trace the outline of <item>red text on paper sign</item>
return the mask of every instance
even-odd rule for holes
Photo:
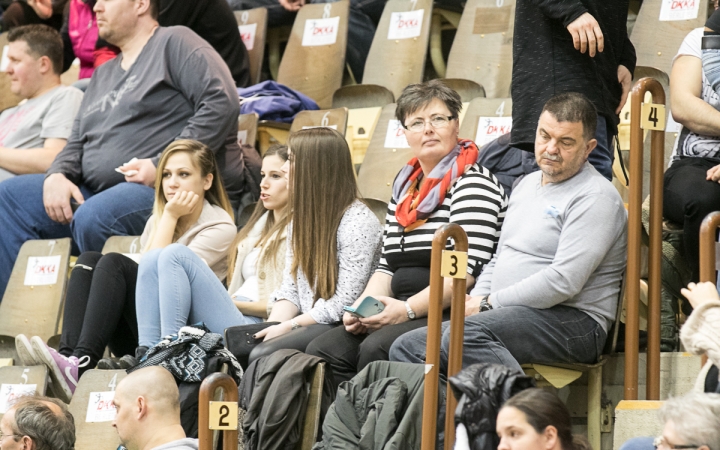
[[[312,33],[314,36],[317,35],[332,35],[334,32],[334,26],[318,26],[314,24],[313,23]]]
[[[252,43],[253,39],[253,34],[250,32],[243,32],[245,33],[241,33],[241,39],[246,46],[251,43]]]
[[[116,409],[112,401],[113,400],[101,400],[103,399],[99,400],[96,406],[96,410],[99,411],[109,411],[114,410]]]
[[[489,136],[501,135],[509,133],[512,129],[512,125],[497,125],[489,124],[486,130],[486,134]]]
[[[399,15],[397,26],[398,29],[409,28],[415,28],[419,26],[419,22],[418,19],[413,19],[403,20],[401,15],[400,17]]]
[[[696,5],[696,0],[673,0],[671,4],[671,10],[679,10],[694,9]]]
[[[38,275],[51,275],[56,273],[57,271],[57,265],[55,264],[36,264],[33,268],[34,273]]]

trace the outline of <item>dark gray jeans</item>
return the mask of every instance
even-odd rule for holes
[[[606,334],[601,325],[585,313],[575,308],[560,305],[547,309],[539,309],[522,306],[503,307],[473,315],[465,319],[463,351],[463,367],[478,363],[497,363],[520,371],[522,364],[533,363],[595,363],[602,353],[606,338]],[[415,363],[425,363],[427,327],[406,333],[396,340],[390,350],[390,360]],[[449,322],[444,322],[442,326],[441,361],[441,373],[446,373],[447,368],[449,341]]]

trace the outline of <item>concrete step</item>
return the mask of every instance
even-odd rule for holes
[[[662,432],[663,426],[659,418],[659,410],[663,403],[662,401],[628,401],[624,400],[619,402],[615,410],[615,421],[613,441],[613,450],[618,450],[622,444],[631,438],[643,436],[652,437],[659,436]]]
[[[701,358],[687,353],[661,353],[660,400],[688,393],[694,386],[698,375],[701,369]],[[602,448],[597,450],[609,450],[615,448],[613,441],[612,422],[617,423],[616,408],[624,398],[624,354],[618,354],[610,357],[608,361],[603,368],[603,396],[602,403],[610,418],[611,424],[603,429],[602,436]],[[573,432],[586,435],[587,429],[587,375],[583,375],[574,382],[563,388],[555,391],[568,407],[573,418]],[[646,384],[646,354],[639,354],[639,400],[645,400]],[[632,437],[643,435],[635,433]]]

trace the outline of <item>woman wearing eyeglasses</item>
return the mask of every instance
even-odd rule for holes
[[[467,273],[468,287],[473,285],[475,278],[490,260],[495,250],[507,202],[503,189],[496,178],[485,168],[477,164],[478,148],[472,141],[459,139],[458,115],[462,106],[460,96],[437,79],[425,83],[409,85],[397,100],[396,118],[403,124],[405,136],[414,156],[395,178],[384,229],[382,257],[378,268],[353,306],[357,307],[368,295],[384,304],[384,311],[362,319],[347,312],[343,316],[343,326],[329,331],[312,341],[305,352],[324,358],[332,367],[336,382],[347,381],[371,361],[388,359],[388,351],[395,339],[406,332],[427,325],[431,247],[434,232],[443,225],[451,222],[461,225],[468,235],[469,244]],[[444,289],[444,306],[450,306],[452,280],[447,278]]]
[[[683,396],[669,399],[663,405],[660,411],[660,417],[663,424],[662,434],[654,439],[649,437],[641,437],[630,439],[621,446],[620,450],[714,450],[720,448],[720,394],[712,393],[704,393],[693,391]]]

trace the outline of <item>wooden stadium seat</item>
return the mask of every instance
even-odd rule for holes
[[[510,96],[510,86],[512,75],[512,41],[514,28],[515,0],[467,0],[448,59],[446,77],[464,79],[474,81],[484,87],[487,98],[502,98]]]
[[[297,450],[311,450],[317,440],[318,432],[320,425],[320,417],[323,389],[323,385],[325,374],[325,363],[319,363],[315,368],[309,390],[307,404],[301,432],[301,438],[296,447]]]
[[[615,354],[616,350],[619,332],[619,327],[625,302],[624,295],[624,276],[619,293],[615,320],[608,333],[603,353],[596,364],[524,364],[522,367],[526,374],[550,384],[556,389],[560,389],[578,379],[587,372],[587,405],[588,439],[593,449],[601,449],[601,429],[603,424],[602,379],[602,368],[608,360],[607,356]],[[612,409],[609,409],[607,416],[612,423]]]
[[[264,121],[260,121],[258,125],[258,139],[260,154],[264,154],[271,144],[276,143],[285,144],[290,133],[308,127],[313,127],[328,126],[337,130],[344,136],[346,131],[348,112],[347,108],[337,108],[328,110],[307,110],[299,112],[295,117],[292,124],[288,124],[280,122]]]
[[[412,158],[413,154],[409,147],[397,145],[390,145],[386,147],[386,144],[399,143],[403,140],[392,142],[387,139],[389,127],[398,125],[395,118],[395,104],[390,104],[383,108],[372,136],[358,175],[358,187],[363,197],[382,201],[388,203],[391,197],[393,180],[402,167]]]
[[[383,86],[375,85],[367,85],[362,84],[356,85],[344,86],[333,93],[333,108],[345,107],[349,109],[354,109],[376,107],[382,107],[395,101],[395,97],[391,91]]]
[[[247,10],[234,12],[241,36],[248,51],[250,71],[250,80],[251,84],[256,84],[260,82],[261,72],[265,49],[267,22],[267,9],[263,7]]]
[[[444,84],[457,92],[460,96],[463,103],[469,103],[474,99],[480,97],[486,97],[484,87],[474,81],[464,79],[446,78],[442,80]]]
[[[70,403],[69,409],[75,420],[76,434],[75,450],[94,450],[98,448],[98,443],[102,443],[103,448],[112,449],[117,448],[121,442],[116,430],[112,425],[112,421],[92,422],[86,422],[91,393],[114,391],[116,386],[126,375],[125,370],[100,370],[92,369],[84,373],[79,381]]]
[[[9,74],[5,73],[7,60],[4,56],[6,53],[8,44],[7,33],[1,33],[0,38],[0,111],[16,106],[20,102],[20,98],[12,93],[10,90],[10,79]]]
[[[331,106],[333,93],[341,86],[345,63],[349,8],[349,0],[343,0],[335,3],[307,4],[298,11],[278,72],[277,81],[308,96],[317,102],[320,108],[327,108]],[[303,45],[303,40],[307,44],[315,44],[312,40],[305,39],[303,35],[307,32],[308,36],[312,36],[315,30],[322,28],[328,31],[332,29],[336,36],[334,43],[325,45]],[[320,23],[324,19],[337,21],[337,27]],[[316,38],[323,33],[315,33]]]
[[[448,30],[457,30],[461,16],[461,12],[454,11],[446,9],[441,6],[435,6],[433,10],[431,22],[429,51],[433,67],[438,77],[443,79],[446,75],[446,65],[443,53],[442,32]]]
[[[46,395],[48,371],[45,365],[38,366],[26,367],[22,366],[0,367],[0,405],[5,405],[8,400],[12,401],[17,396],[30,394],[30,392],[24,390],[25,388],[14,389],[14,387],[9,385],[35,385],[34,392],[39,395]],[[4,410],[0,409],[0,419],[4,415]],[[14,390],[15,396],[12,395]]]
[[[362,85],[376,85],[384,87],[391,91],[396,99],[407,85],[421,82],[423,78],[427,49],[430,32],[430,23],[432,15],[432,0],[388,0],[385,6],[371,45],[366,62]],[[415,37],[399,38],[391,38],[391,33],[397,33],[399,20],[416,23],[413,34],[419,34]]]
[[[378,219],[380,223],[384,226],[388,207],[388,203],[383,201],[371,198],[363,198],[362,201],[371,209]]]
[[[255,112],[248,114],[241,114],[238,118],[238,142],[242,145],[246,144],[255,147],[257,138],[258,116]]]
[[[308,110],[299,112],[296,116],[289,130],[291,132],[297,131],[308,128],[321,127],[329,127],[334,129],[344,136],[346,131],[348,112],[347,107],[327,110],[316,110],[312,111]]]
[[[646,1],[642,3],[632,32],[631,39],[637,53],[637,65],[648,66],[670,73],[673,59],[686,35],[694,29],[703,26],[707,18],[708,0],[697,0],[699,7],[697,18],[688,20],[670,21],[659,21],[662,1]]]
[[[512,100],[509,98],[475,98],[468,106],[460,127],[459,137],[473,140],[481,148],[484,143],[478,139],[479,122],[481,117],[512,117]]]
[[[140,253],[141,251],[140,236],[111,236],[104,245],[102,250],[102,254],[113,253]]]
[[[21,333],[30,336],[40,336],[44,342],[57,333],[64,295],[67,282],[67,275],[71,246],[70,237],[56,240],[30,240],[22,245],[14,266],[0,306],[0,334],[2,338],[0,344],[0,354],[15,357],[14,337]]]

